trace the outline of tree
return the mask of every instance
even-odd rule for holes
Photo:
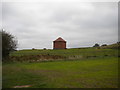
[[[15,40],[15,37],[11,34],[3,30],[1,31],[0,32],[1,34],[2,32],[2,57],[4,58],[8,57],[10,52],[14,51],[17,47],[17,40]]]
[[[100,45],[96,43],[93,47],[99,47]]]

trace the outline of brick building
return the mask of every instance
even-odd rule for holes
[[[66,49],[66,41],[64,40],[60,37],[54,41],[53,42],[53,49]]]

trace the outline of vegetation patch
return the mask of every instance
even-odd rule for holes
[[[52,55],[46,54],[48,55],[30,55],[16,56],[10,56],[9,59],[14,62],[15,61],[25,62],[24,61],[34,62],[47,61],[61,59],[65,59],[67,57],[63,56],[57,55]]]

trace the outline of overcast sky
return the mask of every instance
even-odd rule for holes
[[[92,47],[95,43],[99,43],[100,45],[105,44],[109,44],[116,43],[118,40],[118,3],[116,2],[84,2],[86,3],[78,2],[71,2],[67,1],[69,2],[3,2],[2,5],[2,23],[3,21],[2,27],[7,31],[13,34],[17,38],[18,42],[18,49],[38,48],[43,49],[43,48],[52,49],[53,47],[53,41],[59,37],[61,37],[65,40],[67,41],[67,48],[88,47]]]

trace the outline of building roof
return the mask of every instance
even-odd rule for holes
[[[67,42],[65,40],[60,37],[54,41],[62,41]]]

